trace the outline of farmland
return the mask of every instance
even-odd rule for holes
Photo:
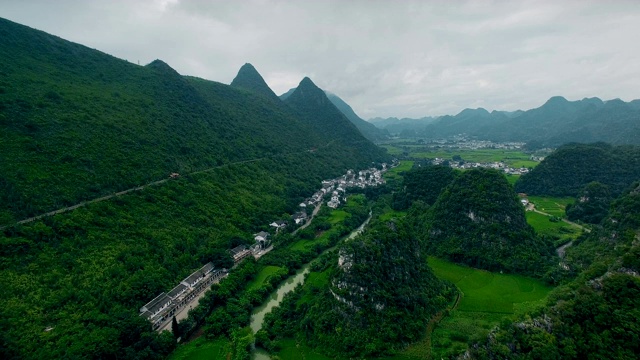
[[[546,286],[537,280],[518,275],[499,274],[457,265],[450,262],[431,257],[428,262],[438,277],[451,281],[459,288],[463,295],[457,309],[453,311],[438,324],[432,335],[432,353],[435,358],[466,348],[467,340],[486,335],[490,329],[506,318],[510,318],[523,311],[543,304],[551,288]]]

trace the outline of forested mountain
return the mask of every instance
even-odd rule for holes
[[[327,97],[339,111],[345,115],[348,120],[352,122],[364,137],[374,142],[386,139],[389,137],[389,133],[385,130],[380,129],[359,117],[349,105],[336,95],[329,92],[325,91]],[[293,88],[280,96],[281,100],[286,100],[297,88]]]
[[[533,229],[527,224],[523,207],[503,174],[490,169],[473,169],[461,173],[443,190],[430,211],[429,221],[425,225],[424,238],[431,253],[461,263],[490,270],[503,270],[541,276],[549,264],[554,252],[551,244],[536,236]]]
[[[544,147],[555,147],[570,142],[596,142],[601,141],[613,144],[640,144],[640,111],[637,100],[627,103],[618,99],[610,100],[605,102],[598,98],[587,98],[577,101],[569,101],[561,96],[551,97],[543,106],[529,110],[512,112],[498,111],[488,112],[484,109],[466,109],[454,116],[443,116],[428,124],[422,122],[403,120],[394,125],[388,124],[388,121],[372,121],[379,126],[383,126],[392,133],[427,138],[441,138],[463,133],[485,140],[526,142],[531,148]],[[390,127],[395,126],[396,131]]]
[[[299,202],[317,190],[320,180],[342,174],[345,169],[369,167],[372,162],[387,160],[385,154],[362,136],[332,105],[328,110],[317,103],[318,97],[301,94],[289,105],[273,97],[256,70],[245,64],[231,86],[181,75],[159,59],[143,67],[0,18],[0,227],[0,280],[3,290],[0,295],[0,357],[6,359],[79,358],[161,359],[176,345],[173,337],[152,332],[150,323],[138,315],[138,308],[211,260],[218,267],[229,266],[228,248],[253,242],[253,234],[284,213],[296,211]],[[135,191],[17,226],[17,220],[130,189]],[[171,173],[180,175],[166,182]]]
[[[589,183],[594,181],[607,185],[614,196],[618,195],[632,183],[640,178],[640,146],[613,146],[603,143],[593,144],[568,144],[559,148],[547,157],[530,172],[517,180],[515,187],[516,191],[534,195],[571,196],[575,196]]]
[[[600,226],[593,228],[590,233],[584,233],[567,252],[563,262],[565,266],[556,276],[573,280],[553,291],[546,307],[512,324],[499,326],[484,342],[472,346],[464,358],[491,359],[529,359],[533,358],[560,359],[635,359],[640,351],[638,320],[640,316],[640,251],[637,234],[640,230],[640,184],[636,183],[614,202],[608,214]]]
[[[271,341],[296,334],[303,334],[305,342],[322,353],[343,358],[370,358],[390,353],[420,339],[424,334],[424,326],[436,312],[444,308],[454,293],[453,287],[437,279],[427,264],[427,254],[423,243],[413,235],[410,227],[401,221],[373,221],[365,233],[340,245],[338,252],[325,259],[324,270],[328,277],[328,285],[308,295],[299,290],[272,315],[266,318],[267,337]]]
[[[389,138],[389,133],[385,130],[377,128],[376,126],[360,118],[347,103],[336,95],[328,92],[326,92],[328,98],[358,129],[366,138],[372,141],[377,141],[384,140]]]
[[[372,160],[381,158],[384,154],[383,150],[375,146],[360,133],[356,127],[348,119],[329,99],[323,90],[319,88],[306,76],[300,83],[294,92],[284,100],[296,113],[301,118],[306,120],[316,132],[328,137],[332,141],[348,145],[355,155],[361,158],[370,157]]]
[[[279,98],[268,86],[262,77],[254,67],[251,64],[247,63],[241,67],[237,75],[231,83],[230,86],[248,90],[255,93],[261,94],[277,102],[278,102]]]

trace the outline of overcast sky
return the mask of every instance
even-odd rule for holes
[[[551,96],[560,95],[572,100],[595,96],[605,99],[620,98],[627,101],[640,97],[640,0],[581,1],[560,0],[546,1],[332,1],[328,0],[302,1],[237,0],[233,1],[177,0],[41,0],[0,0],[0,16],[133,62],[148,63],[159,57],[180,73],[230,84],[243,63],[251,62],[278,95],[297,85],[307,75],[319,86],[340,96],[365,120],[376,116],[417,117],[458,113],[465,108],[483,107],[489,110],[524,110],[540,106]]]

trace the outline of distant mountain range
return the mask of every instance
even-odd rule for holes
[[[514,141],[525,142],[534,147],[555,147],[568,142],[595,142],[600,141],[616,144],[640,144],[640,100],[625,102],[619,99],[604,101],[598,98],[587,98],[577,101],[569,101],[562,96],[551,97],[544,105],[531,110],[510,112],[502,111],[488,111],[482,108],[474,109],[466,109],[454,116],[447,115],[436,118],[404,119],[389,118],[385,119],[377,118],[369,120],[380,128],[388,130],[391,134],[405,137],[442,138],[462,133],[487,140],[498,141]]]

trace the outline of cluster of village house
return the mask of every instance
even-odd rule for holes
[[[520,175],[528,173],[529,169],[524,167],[518,168],[509,167],[509,166],[502,162],[480,163],[475,162],[455,161],[449,161],[449,166],[456,169],[488,168],[500,170],[507,174],[514,175]],[[442,158],[436,158],[431,161],[433,165],[439,165],[443,164],[446,160]]]
[[[182,309],[215,282],[225,277],[228,273],[227,269],[214,269],[213,263],[208,263],[184,279],[168,293],[162,293],[140,308],[140,314],[152,323],[154,330],[158,330]],[[381,170],[373,168],[356,172],[349,169],[346,174],[338,178],[322,181],[322,188],[300,204],[300,210],[291,216],[291,221],[297,226],[303,225],[308,219],[306,209],[320,205],[326,197],[331,197],[326,206],[337,208],[342,202],[346,201],[345,190],[354,187],[365,188],[371,186],[376,186],[384,183],[382,173],[388,170],[388,164],[384,163]],[[258,257],[270,250],[270,234],[264,230],[254,234],[254,244],[250,246],[241,245],[229,250],[235,264],[250,256]],[[278,220],[269,224],[277,233],[288,225],[285,220]],[[396,160],[390,167],[398,166]]]

